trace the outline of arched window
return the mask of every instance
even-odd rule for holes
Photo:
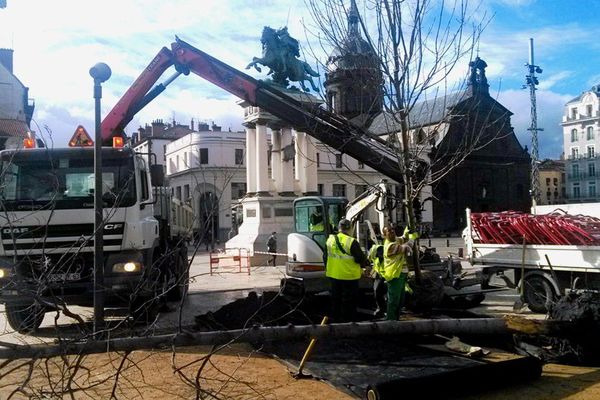
[[[417,144],[421,144],[425,142],[425,140],[426,136],[424,131],[422,130],[424,129],[419,129],[417,135]]]
[[[593,140],[594,138],[594,132],[593,127],[588,127],[587,130],[587,140]]]
[[[571,132],[571,142],[576,142],[578,140],[577,137],[578,136],[577,133],[577,129],[572,129]]]

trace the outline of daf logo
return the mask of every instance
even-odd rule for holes
[[[123,227],[123,224],[121,223],[116,223],[114,224],[106,224],[104,227],[105,230],[115,230],[119,229]]]
[[[29,231],[29,228],[23,227],[21,228],[4,228],[2,229],[2,233],[7,234],[17,234],[24,233]]]

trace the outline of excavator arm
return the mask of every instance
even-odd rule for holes
[[[349,220],[353,223],[356,223],[359,217],[365,210],[374,205],[378,215],[378,227],[375,227],[369,220],[365,221],[367,223],[368,235],[373,243],[377,243],[381,232],[377,232],[381,229],[389,222],[391,209],[390,203],[388,200],[388,189],[386,180],[382,180],[377,184],[369,187],[366,191],[347,204],[345,218]],[[356,228],[357,238],[361,244],[362,241],[360,229]]]
[[[177,37],[170,50],[164,47],[146,68],[102,122],[102,137],[104,145],[109,145],[113,136],[124,136],[123,130],[137,112],[160,93],[172,81],[181,74],[192,72],[254,106],[258,106],[291,125],[298,130],[306,133],[330,147],[349,155],[388,177],[398,182],[402,181],[397,154],[384,140],[361,129],[342,117],[323,109],[317,105],[299,101],[273,86],[257,80],[198,49]],[[152,86],[169,67],[174,65],[177,73],[165,83],[161,84],[150,90]]]

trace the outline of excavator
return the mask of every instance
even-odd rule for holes
[[[288,260],[286,264],[286,278],[281,280],[282,293],[292,298],[314,295],[328,290],[329,284],[325,276],[325,264],[324,259],[325,243],[329,235],[336,233],[337,224],[341,218],[348,219],[353,225],[356,239],[364,250],[373,245],[382,243],[381,230],[383,226],[394,222],[392,213],[398,203],[389,194],[389,185],[383,178],[379,183],[370,187],[355,199],[350,201],[343,197],[308,196],[299,198],[294,201],[294,231],[288,235]],[[419,250],[420,265],[423,271],[428,271],[439,278],[440,282],[444,286],[445,304],[449,306],[473,307],[479,304],[485,297],[482,287],[489,287],[489,275],[466,273],[462,268],[460,260],[450,257],[443,259],[432,249],[422,246]],[[364,292],[372,290],[373,282],[370,276],[363,276],[359,282],[360,289]],[[377,214],[377,224],[364,218],[364,213],[373,206]],[[497,290],[493,288],[488,291]]]

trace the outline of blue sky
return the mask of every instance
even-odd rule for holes
[[[261,55],[259,37],[263,26],[281,27],[287,25],[292,36],[304,41],[304,24],[310,24],[310,17],[302,1],[282,0],[106,0],[99,2],[75,0],[7,0],[7,9],[0,9],[0,47],[14,48],[14,73],[30,90],[30,97],[36,100],[33,129],[43,134],[57,146],[64,147],[79,123],[93,132],[93,83],[88,71],[97,62],[106,62],[112,68],[112,78],[103,85],[103,115],[110,109],[161,47],[170,45],[176,35],[240,70],[255,56]],[[538,93],[538,126],[545,129],[540,134],[540,158],[557,158],[562,151],[562,130],[559,124],[567,101],[600,82],[600,26],[596,20],[600,12],[600,2],[593,0],[482,0],[482,10],[493,16],[481,39],[479,54],[489,65],[487,72],[492,95],[513,112],[512,124],[522,145],[531,145],[527,128],[530,123],[528,90],[521,90],[526,72],[529,37],[534,38],[537,64],[543,68]],[[126,131],[130,134],[141,124],[149,123],[155,118],[189,124],[190,120],[212,122],[234,130],[242,130],[242,112],[234,97],[195,76],[181,77],[160,96],[137,115]],[[54,132],[50,139],[44,132],[46,125]],[[261,79],[262,74],[252,71],[251,75]],[[468,60],[464,60],[465,72]]]

